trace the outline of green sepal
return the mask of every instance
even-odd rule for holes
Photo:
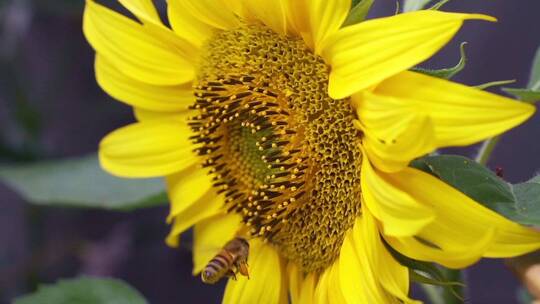
[[[443,278],[437,279],[435,279],[420,272],[414,271],[416,270],[409,269],[410,280],[416,283],[418,283],[438,286],[459,287],[465,287],[465,284],[461,283],[462,282],[447,281]],[[451,287],[452,292],[456,297],[460,297]],[[433,267],[438,269],[438,267],[434,265],[432,265]],[[442,273],[439,269],[439,271],[442,276]]]
[[[503,91],[521,100],[526,102],[533,103],[540,101],[540,48],[538,48],[534,59],[532,65],[528,84],[527,84],[526,88],[502,88]]]
[[[503,91],[515,97],[516,98],[525,102],[531,103],[535,103],[540,101],[540,91],[534,91],[529,89],[507,88],[502,88]]]
[[[361,0],[357,1],[353,1],[353,4],[351,9],[347,17],[342,26],[347,26],[355,24],[361,22],[365,20],[367,15],[369,12],[374,1],[375,0]]]
[[[404,12],[408,12],[413,11],[424,9],[432,0],[404,0]],[[440,0],[429,8],[431,10],[436,10],[440,9],[443,5],[450,1],[451,0]]]
[[[428,9],[431,10],[438,10],[444,5],[450,1],[451,0],[440,0],[440,1],[436,3]]]
[[[446,293],[453,294],[456,298],[461,299],[461,297],[454,287],[464,287],[465,285],[460,282],[451,281],[446,278],[441,266],[436,264],[417,260],[404,256],[385,242],[384,243],[387,249],[396,261],[409,269],[410,280],[416,283],[432,285],[441,287]]]
[[[60,160],[29,163],[18,165],[0,165],[0,180],[15,190],[27,201],[32,204],[39,205],[69,207],[98,208],[124,211],[164,204],[168,201],[163,180],[159,179],[126,179],[114,177],[101,169],[97,155]]]
[[[465,68],[467,60],[465,50],[465,46],[468,42],[462,42],[460,46],[460,59],[458,63],[454,67],[442,69],[433,70],[416,67],[411,69],[413,71],[425,74],[431,76],[444,79],[450,79],[456,75]]]
[[[500,80],[498,81],[494,81],[478,85],[474,86],[476,88],[481,90],[485,90],[492,87],[506,85],[506,84],[510,84],[515,82],[515,80]]]
[[[474,161],[463,156],[451,155],[440,155],[438,156],[427,156],[413,161],[410,166],[431,174],[465,194],[477,202],[507,218],[515,222],[525,225],[540,227],[540,175],[533,178],[526,182],[515,184],[511,184],[506,182],[490,170]]]

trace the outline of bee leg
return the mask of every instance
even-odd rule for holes
[[[236,272],[232,270],[229,270],[226,275],[229,277],[233,277],[231,278],[236,281],[237,279]]]
[[[250,278],[249,273],[248,265],[246,261],[239,261],[238,266],[238,271],[241,275],[245,276],[249,279]]]

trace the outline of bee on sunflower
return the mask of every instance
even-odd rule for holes
[[[532,106],[466,86],[408,70],[433,55],[451,39],[466,19],[495,20],[490,16],[424,10],[344,25],[351,6],[351,0],[286,0],[274,1],[168,0],[167,9],[170,28],[162,22],[151,0],[117,0],[137,18],[132,20],[91,0],[87,0],[84,18],[84,33],[96,52],[96,78],[101,87],[113,97],[133,107],[137,122],[119,129],[104,137],[98,152],[102,166],[113,174],[129,178],[165,176],[172,208],[167,220],[173,227],[165,242],[178,247],[180,234],[193,226],[194,273],[213,283],[217,275],[247,275],[227,283],[223,303],[415,303],[409,296],[409,270],[394,259],[387,246],[409,258],[437,263],[452,268],[463,268],[484,257],[511,257],[540,248],[540,234],[500,216],[431,175],[408,166],[410,161],[441,147],[469,145],[501,133],[523,122],[535,112]],[[223,248],[219,255],[204,248]]]

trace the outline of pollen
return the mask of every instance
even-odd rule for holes
[[[360,171],[362,158],[359,141],[361,137],[353,126],[354,112],[347,99],[335,100],[327,96],[329,68],[319,56],[313,54],[301,39],[282,36],[261,25],[244,25],[237,29],[218,32],[206,43],[200,62],[194,91],[196,100],[191,109],[199,111],[189,122],[194,134],[191,138],[198,147],[195,152],[200,155],[204,167],[209,167],[216,192],[224,195],[227,211],[240,214],[252,237],[260,237],[274,246],[283,257],[296,263],[306,272],[320,271],[331,264],[337,257],[346,232],[360,213]]]

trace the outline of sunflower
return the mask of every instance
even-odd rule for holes
[[[508,130],[530,117],[535,110],[532,106],[469,87],[407,70],[428,58],[448,42],[467,19],[495,20],[486,15],[439,12],[432,10],[406,13],[344,26],[351,4],[351,0],[244,1],[168,0],[169,27],[162,22],[151,0],[119,0],[137,19],[133,20],[94,2],[87,0],[84,18],[84,33],[96,52],[96,78],[101,87],[113,97],[133,107],[137,122],[106,135],[99,147],[100,164],[112,174],[129,178],[165,176],[172,205],[167,220],[173,227],[166,241],[171,246],[178,246],[180,234],[193,226],[194,275],[200,272],[222,246],[239,235],[250,242],[249,267],[250,279],[243,277],[228,282],[223,302],[233,303],[408,303],[409,273],[387,250],[387,244],[405,256],[454,268],[466,267],[483,257],[505,257],[518,255],[540,248],[540,234],[497,215],[431,175],[408,166],[410,161],[440,147],[469,145]]]

